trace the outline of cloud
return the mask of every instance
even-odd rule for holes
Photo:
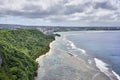
[[[25,18],[36,19],[46,20],[55,21],[79,21],[102,21],[115,21],[120,20],[120,1],[118,0],[0,0],[0,16],[4,16],[2,17],[9,16],[17,16]]]
[[[96,2],[94,6],[95,9],[101,8],[104,9],[113,10],[117,9],[117,7],[113,5],[111,5],[113,4],[107,1],[103,1],[105,2]]]

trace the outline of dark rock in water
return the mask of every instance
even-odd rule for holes
[[[73,56],[73,54],[71,53],[67,53],[71,56]]]

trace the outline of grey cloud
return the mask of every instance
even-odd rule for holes
[[[77,12],[79,13],[84,12],[84,11],[86,7],[84,3],[84,5],[80,5],[76,6],[77,5],[64,6],[68,1],[69,0],[65,0],[61,1],[61,3],[54,5],[50,7],[46,10],[43,10],[41,6],[42,5],[36,5],[32,4],[26,5],[23,6],[22,11],[20,10],[15,11],[17,10],[13,11],[15,10],[9,10],[5,9],[7,10],[2,10],[2,13],[5,15],[20,16],[31,18],[42,18],[47,17],[53,15],[55,16],[60,15],[69,15],[73,14]]]
[[[98,20],[104,20],[102,21],[108,20],[110,21],[115,19],[112,17],[113,15],[105,15],[107,16],[99,17]]]
[[[83,16],[79,19],[82,20],[94,20],[96,16],[92,16],[86,15],[87,16]]]
[[[71,16],[72,14],[79,13],[83,13],[86,15],[84,16],[78,16],[78,19],[81,20],[93,20],[97,17],[101,20],[102,19],[109,19],[113,20],[112,19],[110,16],[112,15],[103,16],[99,15],[99,16],[94,16],[94,12],[95,14],[99,8],[103,9],[107,9],[113,11],[117,12],[116,13],[115,15],[119,15],[120,13],[117,7],[115,6],[117,5],[112,5],[109,1],[109,0],[108,1],[100,2],[92,2],[90,1],[86,3],[82,3],[78,5],[66,5],[64,4],[69,3],[70,0],[61,0],[61,2],[57,4],[54,4],[46,9],[47,10],[42,9],[42,6],[40,5],[32,4],[32,2],[29,4],[25,4],[23,5],[21,10],[13,10],[9,8],[10,9],[3,8],[5,9],[1,8],[0,9],[0,16],[4,16],[8,15],[15,16],[20,16],[28,18],[36,18],[45,19],[49,19],[53,21],[64,21],[69,19],[64,19],[61,17],[59,16],[64,16],[62,15],[66,16],[66,18],[72,17]],[[30,2],[31,1],[40,1],[38,0],[26,0]],[[86,12],[87,9],[89,9],[90,11],[91,12]],[[92,7],[94,9],[92,10],[90,10],[91,9],[88,7]],[[51,16],[54,16],[54,18],[51,18]],[[0,3],[0,7],[1,5],[3,3]]]
[[[117,9],[114,4],[113,6],[109,1],[105,1],[103,2],[99,2],[95,3],[94,8],[96,9],[100,8],[105,9],[113,10]]]
[[[42,5],[36,5],[32,4],[30,5],[25,5],[22,9],[22,11],[20,11],[6,10],[5,14],[6,12],[6,15],[21,16],[29,18],[44,18],[54,15],[59,15],[63,13],[62,10],[64,9],[62,5],[63,4],[58,4],[47,8],[47,10],[43,10],[41,6]],[[65,0],[64,2],[66,2]]]
[[[6,15],[19,16],[30,18],[43,18],[53,15],[57,15],[58,13],[57,9],[58,10],[56,7],[53,7],[52,9],[52,7],[47,10],[43,10],[40,6],[30,5],[26,5],[28,6],[23,7],[22,12],[20,9],[19,11],[13,10],[4,10],[0,11],[0,15]]]
[[[39,5],[40,6],[36,5],[31,5],[33,4],[29,5],[25,5],[22,10],[26,11],[30,11],[39,10],[43,8]]]
[[[66,6],[64,10],[64,14],[68,15],[71,14],[79,12],[78,13],[84,12],[84,7],[80,6]]]
[[[50,16],[52,14],[48,11],[42,11],[38,10],[40,11],[29,12],[27,11],[21,12],[23,11],[7,11],[3,13],[6,15],[19,16],[30,18],[42,18]]]
[[[0,1],[0,5],[4,5],[4,1]]]
[[[85,12],[85,10],[91,6],[91,2],[87,2],[87,3],[76,5],[71,5],[65,6],[64,13],[64,14],[68,15],[69,14],[80,13]]]

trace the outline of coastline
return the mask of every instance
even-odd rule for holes
[[[35,60],[38,64],[40,60],[46,56],[50,55],[51,51],[52,44],[56,41],[55,40],[51,42],[50,41],[49,48],[50,48],[48,52],[43,55],[42,55],[35,59],[37,60]]]
[[[113,80],[114,78],[118,80],[120,80],[120,76],[114,71],[109,69],[107,66],[110,66],[101,60],[96,58],[94,58],[95,63],[97,68],[107,76],[111,79],[109,80]],[[86,54],[87,56],[86,50],[76,47],[76,45],[70,40],[66,39],[66,36],[63,37],[71,44],[71,45],[73,49],[75,49],[79,50],[85,55]],[[94,31],[97,32],[105,32],[103,31]],[[90,32],[92,31],[87,31]],[[67,35],[69,35],[68,33]]]
[[[94,58],[95,63],[97,68],[104,74],[110,78],[110,80],[113,80],[114,78],[118,80],[120,80],[120,76],[114,71],[109,69],[107,66],[110,66],[108,64],[104,62],[100,59],[96,58]],[[76,46],[72,41],[68,40],[65,38],[71,45],[72,48],[75,49],[79,50],[85,55],[87,55],[86,50],[76,47]]]
[[[100,72],[96,73],[95,75],[93,75],[92,80],[95,80],[96,78],[99,78],[100,79],[99,76],[102,76],[103,79],[105,78],[107,79],[106,76],[109,77],[110,80],[116,80],[117,79],[120,80],[119,78],[119,75],[117,75],[117,73],[114,72],[113,69],[112,72],[109,73],[109,68],[107,68],[108,65],[102,61],[103,61],[96,58],[92,59],[95,61],[96,65],[95,65],[97,67],[97,69],[99,69]],[[38,62],[39,63],[39,61],[45,57],[51,54],[52,52],[51,52],[51,48],[53,43],[54,43],[55,40],[53,41],[49,45],[50,48],[49,51],[45,54],[38,57],[36,60],[36,62]],[[65,36],[63,36],[64,38],[61,38],[67,40],[71,45],[70,45],[72,47],[72,49],[77,49],[78,51],[81,51],[82,53],[86,54],[86,51],[85,50],[77,47],[76,47],[76,45],[71,41],[66,39]],[[87,69],[89,69],[89,71],[88,72],[90,72],[90,70],[94,70],[94,69],[89,67],[89,62],[88,62],[88,66]],[[73,57],[76,57],[76,55],[74,56],[74,54],[71,53],[67,53],[72,56],[71,57],[73,59]],[[86,66],[81,65],[82,67],[81,68],[86,67]],[[91,62],[90,62],[90,65],[91,65]],[[83,70],[81,69],[81,71]],[[86,68],[85,68],[86,71]],[[93,72],[93,73],[95,73]],[[104,74],[102,75],[102,74]],[[99,63],[100,63],[100,64]],[[98,64],[99,64],[99,65]],[[96,70],[97,71],[97,70]],[[104,75],[105,74],[105,75]]]
[[[40,76],[38,76],[39,72],[38,74],[39,67],[39,61],[40,61],[45,57],[51,54],[52,50],[51,48],[56,39],[54,40],[51,42],[50,41],[49,47],[49,51],[43,55],[42,55],[37,58],[36,58],[35,62],[37,62],[38,64],[38,66],[36,72],[37,75],[33,78],[36,80],[38,79],[36,78]]]
[[[60,53],[62,52],[58,52],[59,55],[57,56],[56,54],[56,57],[58,57],[59,57],[59,61],[58,58],[55,60],[52,58],[53,59],[48,59],[50,54],[53,53],[50,51],[54,49],[52,49],[53,45],[51,45],[55,42],[51,42],[50,45],[50,50],[44,55],[43,55],[36,59],[37,62],[41,61],[42,59],[46,59],[46,56],[49,56],[47,57],[48,61],[46,60],[47,62],[44,63],[44,66],[41,63],[41,67],[38,68],[38,74],[35,78],[35,80],[55,80],[59,79],[57,80],[62,79],[60,80],[65,79],[71,80],[81,79],[83,78],[85,80],[96,80],[94,79],[98,78],[98,80],[109,80],[107,76],[106,75],[102,75],[100,71],[99,73],[97,70],[90,67],[90,64],[85,62],[84,59],[79,59],[79,57],[77,55],[70,53],[66,54],[64,52]],[[71,72],[71,70],[80,71],[80,72],[81,73],[77,72],[74,74],[77,74],[82,75],[84,76],[81,76],[77,77],[77,75],[72,76],[71,74],[73,74],[75,73],[74,72]],[[80,51],[82,50],[78,48],[73,44],[73,45],[68,45],[72,47],[70,48],[73,49],[73,46],[74,45],[74,48],[81,52],[81,53],[84,51]],[[74,66],[68,63],[74,63],[75,66]],[[60,65],[59,67],[55,66],[59,63],[61,63],[58,65]],[[46,66],[51,66],[51,68],[49,68],[45,67]],[[66,67],[65,67],[66,65],[68,69],[66,72]],[[50,63],[55,64],[53,65],[50,64],[51,65],[49,65],[49,63]],[[60,57],[59,56],[60,55],[64,57],[65,58]],[[61,75],[61,70],[63,73],[63,75]],[[71,43],[67,40],[68,43],[71,44],[72,42]],[[64,76],[65,75],[67,74],[67,76],[69,76],[69,77]],[[86,76],[89,78],[82,77],[85,76]],[[65,61],[60,62],[62,61],[60,60],[65,60]],[[70,54],[74,55],[72,56],[70,56]],[[53,61],[48,62],[50,61],[48,60],[52,60]],[[54,61],[58,63],[57,64],[55,63],[54,62]],[[58,75],[56,76],[51,76],[53,75]],[[58,42],[60,41],[62,40],[58,40]],[[69,61],[66,60],[68,58]],[[50,70],[50,75],[49,73]],[[60,72],[59,70],[60,68]],[[56,72],[57,70],[57,74]],[[71,78],[69,78],[70,76]],[[73,69],[74,68],[76,69]],[[75,79],[74,78],[75,76]],[[99,78],[100,77],[102,78]]]

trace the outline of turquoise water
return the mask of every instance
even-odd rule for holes
[[[85,50],[88,51],[88,55],[93,55],[91,56],[96,57],[102,60],[108,64],[109,64],[110,69],[111,68],[120,75],[120,31],[115,31],[99,32],[93,32],[87,31],[89,32],[73,32],[71,33],[75,35],[68,35],[67,38],[73,42],[76,46]],[[71,34],[70,32],[69,34]]]

